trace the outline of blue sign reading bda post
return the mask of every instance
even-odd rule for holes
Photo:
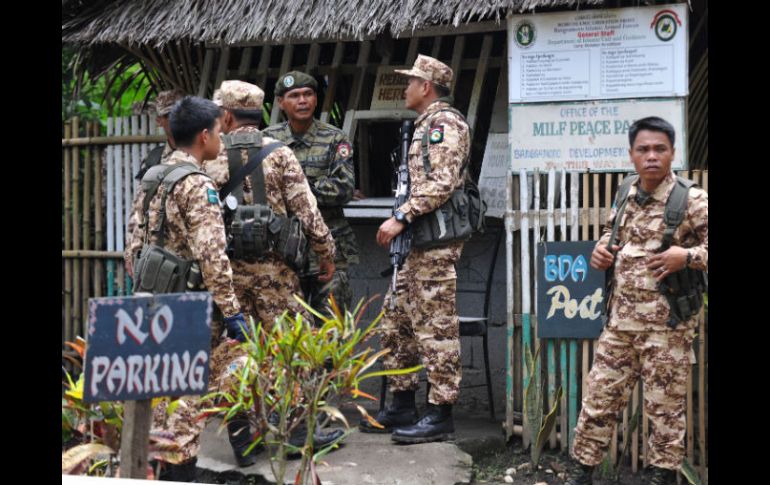
[[[605,272],[591,268],[589,264],[595,241],[577,241],[573,242],[545,242],[538,245],[538,307],[538,338],[597,338],[601,333],[603,326],[602,311],[603,307]]]
[[[89,298],[88,339],[84,370],[85,374],[83,401],[90,402],[125,400],[140,400],[163,396],[200,395],[208,392],[208,382],[212,303],[209,292],[195,292],[161,295],[97,298]]]

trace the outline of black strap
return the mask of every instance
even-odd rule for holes
[[[616,194],[615,205],[618,209],[613,220],[613,226],[610,238],[608,242],[607,249],[611,251],[611,246],[616,244],[617,234],[619,230],[620,224],[628,198],[631,186],[639,179],[639,175],[630,175],[623,180]]]
[[[666,203],[664,215],[664,220],[665,226],[661,248],[661,252],[665,251],[670,247],[673,240],[673,236],[676,229],[683,220],[687,209],[689,189],[697,184],[693,181],[677,176],[674,186]]]
[[[234,188],[241,184],[244,179],[249,173],[253,172],[272,151],[277,148],[285,145],[281,142],[275,142],[261,148],[258,152],[254,153],[249,149],[249,159],[247,164],[242,166],[235,176],[230,178],[226,185],[219,191],[220,200],[224,200],[232,192]],[[264,174],[261,173],[262,180],[260,189],[263,197],[265,192],[264,183]],[[255,201],[259,196],[257,193],[257,187],[254,187]],[[260,179],[259,173],[255,178]]]

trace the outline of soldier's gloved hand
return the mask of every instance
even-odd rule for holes
[[[225,324],[228,338],[234,339],[240,342],[245,342],[246,338],[245,331],[247,327],[247,323],[242,312],[237,314],[223,319]]]

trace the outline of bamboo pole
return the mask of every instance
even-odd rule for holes
[[[639,450],[639,428],[637,425],[632,434],[631,450],[632,456],[632,471],[634,474],[638,472]],[[641,383],[637,382],[632,394],[632,408],[634,411],[638,408],[639,400],[640,402],[639,396]],[[645,444],[646,440],[644,440]]]
[[[583,225],[582,236],[583,240],[589,240],[589,217],[590,203],[589,199],[590,191],[590,177],[588,173],[584,173],[582,178],[583,186],[583,209],[584,209],[582,221]],[[581,377],[582,389],[582,395],[587,394],[587,378],[589,370],[589,351],[590,339],[584,339],[582,342],[582,373]]]
[[[136,143],[161,143],[166,141],[165,135],[152,135],[130,136],[92,136],[78,137],[70,139],[62,138],[62,147],[82,146],[103,145],[118,145]]]
[[[571,451],[574,438],[574,431],[577,421],[577,396],[578,370],[577,366],[578,344],[578,339],[572,339],[569,343],[569,387],[568,391],[569,399],[568,420],[569,424],[568,429],[568,447]],[[571,196],[570,200],[571,210],[570,218],[572,227],[571,240],[576,241],[579,239],[579,230],[580,226],[579,211],[579,203],[580,177],[579,173],[573,173],[571,179]],[[587,226],[584,225],[584,231],[587,231]]]
[[[107,146],[107,152],[106,163],[107,167],[106,174],[106,211],[107,227],[106,242],[108,251],[115,251],[115,226],[114,222],[115,216],[115,167],[116,147],[112,146]],[[108,296],[114,296],[114,260],[107,260],[107,283],[106,288]],[[108,137],[115,133],[115,118],[110,117],[107,121],[107,133]]]
[[[560,403],[559,426],[561,432],[561,436],[559,442],[559,448],[562,452],[567,449],[567,424],[568,420],[567,411],[568,380],[567,359],[567,339],[560,339],[560,349],[559,353],[560,367],[560,384],[563,392]],[[560,182],[560,206],[561,210],[560,225],[560,241],[567,241],[566,206],[566,180],[567,176],[566,171],[562,168]]]
[[[529,215],[528,182],[526,170],[522,169],[520,172],[520,203],[521,223],[520,227],[521,237],[521,251],[522,281],[521,285],[522,289],[522,361],[523,383],[522,389],[523,431],[522,441],[525,448],[529,446],[531,437],[528,428],[528,421],[524,407],[523,393],[529,382],[529,377],[527,370],[526,357],[524,353],[527,347],[531,348],[530,296],[529,237]]]
[[[555,203],[555,182],[556,176],[554,168],[549,169],[547,185],[547,228],[546,241],[555,241],[555,223],[554,219]],[[548,389],[548,411],[553,408],[555,403],[556,387],[556,370],[555,339],[547,339],[547,346]],[[555,449],[557,445],[556,436],[556,426],[554,426],[549,437],[549,445],[551,449]],[[538,308],[538,314],[542,310]]]
[[[80,232],[80,192],[81,188],[80,179],[80,164],[79,160],[80,156],[78,147],[72,147],[72,181],[73,185],[72,204],[72,221],[73,249],[81,249]],[[81,260],[73,260],[73,296],[72,300],[73,316],[73,321],[70,330],[70,338],[74,337],[75,327],[81,325],[80,297],[81,293],[80,288]],[[73,117],[72,126],[73,133],[79,133],[79,117]]]
[[[83,208],[83,221],[82,225],[83,233],[83,249],[87,250],[91,249],[91,230],[92,226],[91,213],[91,197],[93,184],[91,180],[92,170],[92,165],[91,150],[87,147],[85,152],[84,171]],[[88,299],[91,294],[91,270],[90,259],[83,259],[82,292],[81,315],[85,316],[88,312]],[[83,321],[77,323],[78,330],[77,335],[85,335],[85,329],[82,327]],[[86,122],[86,134],[88,135],[92,132],[93,126],[92,122]]]
[[[71,151],[64,148],[64,212],[63,216],[64,222],[64,249],[68,250],[72,249],[71,228],[71,194],[72,190],[71,177]],[[68,341],[72,340],[71,332],[72,306],[72,261],[65,259],[64,266],[65,277],[64,279],[64,304],[65,308],[64,323],[64,340]],[[70,138],[72,129],[70,123],[65,123],[64,132],[65,138]]]
[[[515,333],[514,310],[514,281],[512,269],[514,265],[513,239],[513,176],[510,170],[506,173],[506,209],[505,220],[506,242],[506,280],[507,284],[506,313],[506,406],[505,434],[506,442],[513,434],[514,425],[513,421],[514,405],[514,379],[515,371],[514,362],[515,356],[514,351]]]
[[[123,253],[116,251],[87,250],[63,250],[61,253],[63,259],[91,258],[92,259],[115,259],[123,257]]]
[[[693,414],[694,404],[693,387],[692,364],[688,370],[688,372],[686,383],[686,455],[690,464],[694,464],[694,444],[695,440],[694,427],[694,418]]]
[[[97,250],[103,250],[103,233],[102,204],[103,192],[102,188],[103,158],[103,151],[96,146],[91,146],[94,155],[95,185],[94,209],[95,214],[94,221],[95,231],[95,243],[94,248]],[[94,297],[102,297],[103,274],[104,266],[100,259],[96,259],[95,263],[94,278]],[[95,134],[99,134],[100,128],[98,122],[95,126]]]
[[[604,207],[609,211],[612,204],[611,194],[612,194],[612,173],[605,173]],[[617,422],[613,427],[613,431],[610,446],[610,450],[611,462],[613,466],[616,464],[618,455],[618,443]],[[595,340],[595,345],[599,341]]]
[[[643,466],[646,467],[649,462],[648,435],[649,437],[649,421],[646,410],[643,405],[642,408],[641,416],[642,422],[642,454]],[[642,398],[640,398],[640,402],[643,402],[643,389],[640,382],[640,391]]]
[[[701,310],[699,325],[698,340],[699,345],[698,352],[698,437],[699,459],[699,468],[701,478],[706,477],[706,469],[707,465],[706,454],[706,445],[705,441],[706,433],[706,412],[705,408],[706,396],[705,369],[706,365],[705,347],[706,343],[705,339],[706,337],[705,319],[704,310]]]

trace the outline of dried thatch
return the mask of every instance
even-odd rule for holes
[[[63,3],[62,22],[62,41],[84,44],[115,43],[158,47],[173,41],[215,42],[228,44],[247,41],[283,41],[300,38],[307,39],[357,39],[387,31],[395,36],[425,26],[439,24],[457,26],[465,22],[487,19],[502,20],[508,11],[518,12],[531,11],[537,8],[566,7],[603,4],[604,0],[313,0],[308,1],[244,0],[229,1],[221,0],[99,0],[95,1],[71,0]]]

